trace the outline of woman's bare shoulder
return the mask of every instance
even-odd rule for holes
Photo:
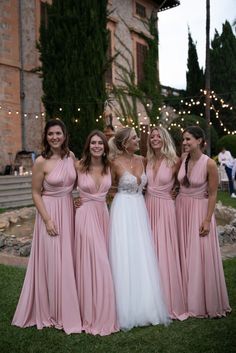
[[[82,167],[82,163],[81,160],[76,160],[75,163],[75,168],[79,171],[81,171]]]
[[[69,151],[69,155],[75,162],[76,160],[76,158],[73,152],[71,151]]]
[[[217,165],[215,161],[211,158],[208,158],[207,163],[207,165],[208,169],[212,170],[216,170],[217,169]]]
[[[47,160],[48,159],[46,159],[41,155],[37,157],[34,163],[34,167],[37,168],[41,167],[42,168],[45,164]]]

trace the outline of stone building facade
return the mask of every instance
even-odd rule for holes
[[[42,91],[41,79],[35,69],[40,65],[38,52],[36,48],[36,43],[39,37],[39,32],[41,5],[42,1],[38,0],[2,0],[0,4],[0,79],[1,83],[0,90],[0,172],[4,172],[5,166],[10,164],[14,164],[16,153],[23,150],[30,151],[39,152],[41,143],[42,131],[44,123],[44,117],[42,116],[43,108],[41,101]]]
[[[0,121],[0,173],[4,172],[5,166],[14,163],[16,153],[23,150],[39,153],[44,119],[44,108],[41,101],[42,91],[42,84],[39,75],[35,70],[40,64],[38,51],[35,44],[39,38],[39,32],[40,20],[43,15],[45,0],[0,0]],[[143,19],[149,17],[152,11],[160,11],[168,9],[179,4],[179,0],[108,0],[108,8],[109,12],[108,25],[110,32],[110,55],[114,55],[116,50],[124,51],[123,43],[133,54],[137,80],[141,72],[140,65],[142,65],[142,53],[145,49],[146,43],[140,35],[141,31],[148,37],[148,31],[143,24]],[[118,82],[118,78],[116,69],[113,64],[107,75],[108,86]],[[122,60],[121,56],[116,60]]]

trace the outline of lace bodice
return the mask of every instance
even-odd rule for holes
[[[125,171],[121,177],[120,177],[118,185],[118,192],[122,193],[133,194],[138,194],[136,193],[142,194],[143,189],[147,183],[147,177],[145,173],[143,172],[141,176],[141,181],[139,185],[138,182],[138,181],[136,176],[131,173],[127,171]]]

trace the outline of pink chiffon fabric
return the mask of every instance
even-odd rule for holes
[[[156,175],[154,175],[152,164],[148,162],[146,172],[148,180],[147,190],[145,198],[151,225],[155,249],[159,264],[159,268],[164,292],[164,296],[170,317],[173,319],[185,320],[188,316],[186,302],[183,291],[180,264],[178,242],[176,218],[175,203],[171,197],[171,190],[174,184],[174,180],[172,168],[168,165],[165,159],[161,163]]]
[[[102,336],[110,334],[119,330],[116,314],[114,288],[108,256],[108,230],[109,216],[106,201],[106,196],[111,184],[111,177],[110,172],[103,176],[101,184],[97,189],[93,177],[88,173],[78,173],[78,189],[82,205],[76,211],[75,234],[75,263],[77,287],[81,310],[81,314],[83,329],[86,332],[94,335],[98,334]]]
[[[180,253],[182,274],[185,294],[187,299],[188,311],[189,315],[193,317],[220,317],[231,311],[229,304],[222,263],[214,214],[212,217],[210,227],[210,233],[204,237],[199,237],[199,230],[201,225],[207,214],[208,201],[207,196],[207,164],[209,157],[203,154],[193,167],[189,177],[190,183],[190,187],[186,188],[185,186],[181,185],[179,194],[176,203],[178,231],[179,235]],[[178,176],[180,183],[183,179],[185,174],[185,160],[184,158]]]
[[[72,195],[71,193],[76,179],[76,173],[74,167],[74,160],[70,157],[60,160],[50,174],[46,175],[43,185],[43,189],[42,196],[44,204],[51,219],[55,222],[59,235],[55,236],[49,236],[46,230],[45,225],[39,213],[36,211],[36,217],[31,252],[23,287],[13,320],[11,324],[21,327],[36,326],[40,329],[53,326],[59,329],[63,329],[67,334],[81,332],[81,322],[79,306],[76,288],[73,259],[74,225],[74,211]]]

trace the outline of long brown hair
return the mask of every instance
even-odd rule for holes
[[[205,145],[206,139],[204,131],[198,126],[189,126],[183,131],[183,135],[186,131],[187,132],[192,135],[195,139],[197,139],[201,138],[202,140],[200,145],[201,149],[203,149]],[[187,175],[188,171],[188,166],[190,158],[190,153],[188,153],[188,154],[185,161],[185,175],[181,183],[186,187],[188,187],[190,186],[190,182]]]
[[[70,153],[68,145],[68,135],[67,130],[65,125],[61,120],[57,119],[51,119],[46,123],[43,134],[42,143],[42,156],[46,159],[50,159],[53,154],[53,153],[47,139],[48,130],[52,127],[55,126],[59,126],[61,129],[65,138],[65,139],[61,147],[61,151],[60,154],[62,159],[66,156],[67,158],[70,154]]]
[[[93,130],[88,136],[85,143],[81,160],[80,161],[80,168],[81,172],[85,173],[89,172],[90,167],[91,165],[91,161],[90,144],[92,137],[96,135],[101,138],[102,141],[104,146],[104,152],[102,156],[102,160],[103,168],[102,174],[107,174],[109,166],[109,162],[108,158],[109,150],[108,143],[105,134],[99,130]]]

